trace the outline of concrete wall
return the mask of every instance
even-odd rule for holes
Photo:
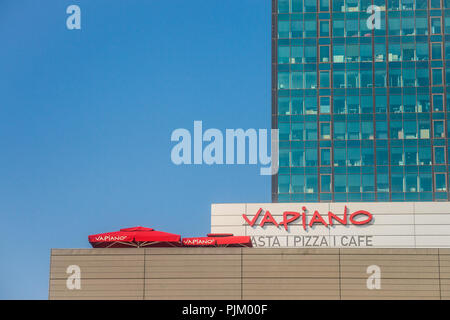
[[[450,299],[450,249],[305,249],[221,248],[148,248],[146,249],[52,249],[51,254],[51,264],[49,290],[49,299],[225,299],[229,300],[248,299],[252,300],[267,299]],[[69,275],[66,271],[69,265],[78,265],[81,270],[81,290],[67,290],[66,282]],[[366,283],[369,276],[366,268],[371,265],[377,265],[381,270],[381,290],[368,289]]]
[[[266,242],[254,241],[254,246],[269,247],[274,247],[278,244],[271,243],[267,237],[276,237],[279,241],[279,247],[293,247],[295,237],[318,236],[325,239],[327,245],[312,245],[312,247],[328,247],[345,248],[349,237],[368,237],[370,241],[370,246],[363,244],[357,247],[394,248],[435,248],[450,247],[450,202],[393,202],[365,203],[247,203],[225,204],[211,204],[211,233],[232,233],[236,235],[247,235],[255,239],[262,239]],[[328,222],[328,212],[330,211],[342,218],[345,207],[347,207],[347,214],[360,210],[368,211],[373,215],[373,219],[368,225],[341,225],[337,223],[328,227],[318,224],[304,230],[299,219],[290,224],[287,232],[282,226],[277,227],[272,224],[266,224],[263,228],[259,225],[268,210],[278,223],[283,220],[283,212],[288,211],[302,212],[303,205],[307,208],[307,221],[310,221],[316,209]],[[250,221],[261,207],[262,211],[254,226],[248,225],[242,216],[245,213]],[[311,247],[305,243],[298,242],[295,247]],[[341,242],[343,235],[346,238],[343,245]]]

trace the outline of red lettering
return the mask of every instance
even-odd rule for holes
[[[333,226],[333,219],[344,225],[347,225],[347,208],[345,205],[344,211],[344,215],[343,219],[339,218],[338,216],[331,212],[328,212],[329,224],[331,226]]]
[[[316,210],[314,213],[312,218],[309,224],[309,225],[311,228],[313,224],[316,223],[320,222],[321,223],[325,226],[329,226],[327,224],[318,211]]]
[[[363,225],[368,223],[371,222],[372,218],[373,218],[372,214],[367,211],[363,210],[358,210],[360,211],[356,211],[350,215],[350,218],[349,218],[352,224],[359,225]],[[356,221],[354,218],[359,215],[363,215],[367,216],[367,219],[365,220],[360,221]]]
[[[279,226],[277,222],[274,219],[270,212],[271,211],[266,211],[266,212],[262,220],[261,221],[260,225],[262,228],[265,224],[266,223],[271,223],[278,227]]]
[[[247,218],[246,214],[244,214],[242,215],[244,219],[249,225],[253,227],[253,226],[258,218],[261,212],[262,212],[262,208],[260,208],[255,215],[251,221]]]
[[[287,211],[283,213],[283,220],[280,224],[280,225],[284,225],[284,227],[286,231],[288,230],[288,226],[287,225],[292,222],[296,220],[300,217],[300,213],[296,212],[291,212]],[[292,216],[291,218],[287,218],[288,216]]]
[[[348,217],[347,213],[348,209],[345,205],[344,209],[344,213],[342,218],[329,211],[328,214],[328,224],[317,210],[316,210],[308,224],[306,214],[307,210],[306,207],[302,207],[302,213],[291,211],[287,211],[283,212],[283,220],[278,224],[270,212],[271,211],[266,211],[259,225],[263,228],[266,223],[270,223],[278,227],[281,225],[288,231],[288,225],[301,217],[303,228],[306,231],[308,226],[311,227],[316,223],[320,223],[326,227],[333,226],[336,222],[344,225],[348,225],[348,220],[355,225],[362,225],[370,223],[374,217],[370,212],[363,210],[359,210],[354,212]],[[254,227],[263,210],[261,207],[250,221],[246,214],[242,214],[243,217],[247,224]],[[356,220],[356,218],[361,215],[366,216],[365,220]]]
[[[307,210],[305,206],[303,207],[302,208],[303,212],[302,213],[302,221],[303,229],[306,230],[306,210]]]

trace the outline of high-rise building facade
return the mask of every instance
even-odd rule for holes
[[[450,135],[447,115],[450,110],[450,89],[445,78],[450,78],[450,0],[272,0],[272,128],[279,128],[279,173],[272,178],[272,201],[277,202],[330,202],[449,201],[449,165],[448,139]]]

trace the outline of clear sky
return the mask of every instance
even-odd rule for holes
[[[266,128],[270,129],[270,0],[0,0],[0,223],[2,239],[0,243],[0,299],[48,299],[49,260],[51,248],[89,248],[88,235],[139,225],[188,236],[200,236],[210,232],[210,204],[224,202],[270,202],[270,176],[259,176],[259,166],[251,165],[237,166],[177,166],[171,163],[170,152],[175,143],[170,141],[171,132],[179,127],[193,130],[193,120],[202,120],[204,128]],[[71,3],[81,7],[81,30],[67,30],[66,25],[66,9]]]

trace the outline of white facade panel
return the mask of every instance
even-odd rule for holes
[[[450,247],[450,235],[438,235],[432,236],[434,235],[423,236],[417,235],[416,238],[416,243],[417,247]]]
[[[436,224],[434,225],[416,225],[415,228],[415,232],[416,236],[422,235],[429,236],[449,235],[449,233],[450,225],[442,225]]]
[[[253,245],[257,247],[325,247],[346,248],[350,247],[361,248],[424,248],[450,247],[450,202],[410,202],[366,203],[258,203],[236,204],[213,204],[211,208],[211,233],[232,233],[236,235],[247,235],[252,237]]]
[[[231,216],[215,215],[211,217],[211,225],[214,226],[235,226],[241,224],[243,220],[242,215]]]
[[[374,218],[374,223],[376,220],[376,225],[414,225],[414,215],[412,214],[402,214],[398,215],[394,214],[386,214],[382,215],[376,215]]]
[[[450,226],[450,215],[448,214],[433,214],[435,213],[429,214],[425,214],[421,213],[419,214],[415,214],[415,223],[422,225],[446,224]]]

